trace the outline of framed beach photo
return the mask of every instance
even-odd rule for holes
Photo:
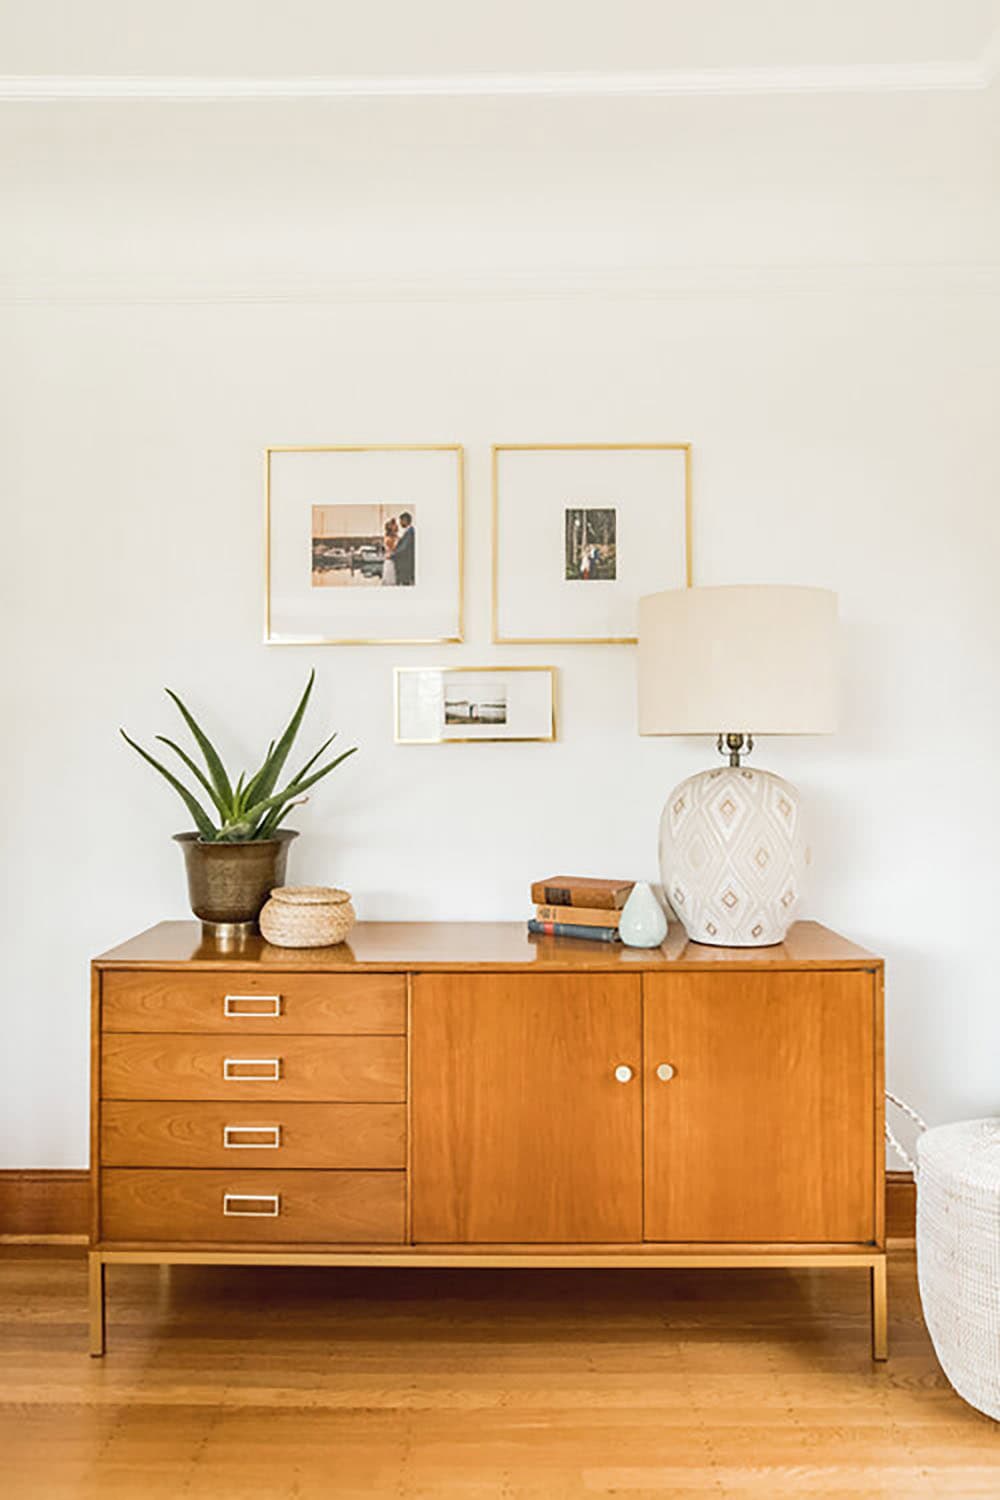
[[[497,445],[493,447],[493,518],[492,640],[499,643],[556,644],[633,644],[636,639],[638,598],[647,593],[691,584],[691,444],[661,444]]]
[[[271,447],[266,450],[266,599],[265,640],[272,644],[413,644],[461,641],[463,629],[463,551],[464,451],[459,445]]]
[[[449,668],[397,668],[395,674],[395,740],[401,744],[550,741],[556,738],[555,703],[555,669],[547,666],[463,667]]]

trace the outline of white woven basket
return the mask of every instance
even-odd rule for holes
[[[914,1172],[917,1182],[917,1254],[920,1294],[925,1318],[941,1367],[958,1394],[976,1409],[1000,1422],[1000,1119],[979,1119],[928,1129],[910,1109],[892,1096],[887,1096],[922,1127],[914,1162],[887,1128],[888,1139]]]

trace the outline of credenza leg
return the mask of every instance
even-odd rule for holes
[[[100,1252],[90,1252],[89,1257],[89,1352],[92,1357],[104,1356],[105,1350],[105,1338],[106,1318],[105,1314],[106,1286],[105,1280],[106,1268]]]
[[[888,1358],[887,1301],[887,1263],[885,1255],[881,1255],[872,1265],[870,1269],[872,1360],[883,1361]]]

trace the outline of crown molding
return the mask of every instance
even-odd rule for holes
[[[900,295],[1000,294],[1000,263],[877,264],[802,264],[794,266],[754,265],[599,268],[569,273],[556,270],[522,270],[358,273],[342,272],[252,274],[242,278],[235,272],[137,271],[129,274],[33,273],[0,275],[0,307],[299,305],[303,306],[390,303],[469,303],[590,300],[649,301],[719,297],[821,297],[833,295],[889,297]]]
[[[625,98],[866,93],[963,92],[987,88],[998,67],[995,36],[981,59],[970,61],[611,72],[463,73],[436,75],[397,75],[256,78],[135,75],[0,75],[0,102],[223,102],[441,98]]]
[[[458,73],[435,75],[343,75],[288,77],[255,77],[179,75],[0,75],[0,102],[119,101],[184,102],[231,102],[276,100],[410,98],[619,98],[706,96],[734,97],[755,95],[928,92],[963,92],[987,89],[1000,74],[1000,25],[992,32],[979,58],[942,61],[765,67],[558,72]]]

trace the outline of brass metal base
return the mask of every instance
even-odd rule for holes
[[[257,925],[255,921],[228,922],[220,922],[202,921],[202,929],[206,936],[211,936],[218,940],[222,940],[228,937],[244,937],[257,932]]]
[[[420,1265],[437,1268],[619,1268],[640,1269],[711,1268],[865,1269],[869,1280],[872,1361],[883,1362],[888,1356],[886,1251],[872,1247],[851,1251],[813,1252],[793,1249],[774,1251],[683,1250],[648,1253],[582,1250],[577,1253],[529,1253],[500,1250],[479,1252],[456,1248],[407,1246],[391,1250],[310,1250],[278,1249],[215,1250],[168,1248],[159,1249],[92,1249],[89,1254],[90,1318],[90,1355],[100,1358],[106,1348],[106,1291],[105,1268],[108,1264],[359,1267],[364,1265],[399,1268]]]
[[[221,923],[202,921],[202,929],[204,936],[221,949],[236,949],[245,943],[247,939],[257,934],[258,930],[256,921],[238,922],[225,922]]]

